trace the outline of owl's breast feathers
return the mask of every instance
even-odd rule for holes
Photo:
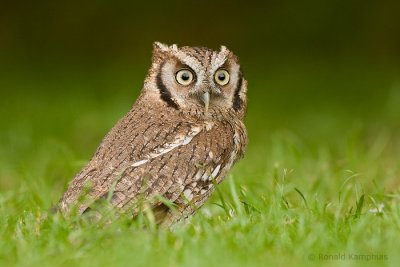
[[[72,181],[60,202],[61,211],[65,214],[69,213],[71,206],[77,206],[78,213],[82,213],[97,199],[108,198],[113,205],[124,211],[134,208],[138,198],[153,199],[160,195],[178,204],[188,201],[201,205],[213,190],[213,180],[219,183],[238,159],[243,155],[247,142],[247,136],[245,126],[240,120],[198,121],[192,121],[176,116],[171,116],[167,113],[161,114],[154,109],[150,112],[144,112],[143,109],[134,107],[106,136],[91,160]]]

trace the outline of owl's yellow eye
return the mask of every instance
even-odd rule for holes
[[[228,84],[229,80],[229,75],[228,71],[227,71],[223,69],[220,69],[216,71],[214,77],[215,82],[220,85],[223,86],[227,84]]]
[[[186,86],[190,84],[192,82],[194,77],[192,72],[190,70],[186,69],[182,69],[176,73],[176,81],[180,84]]]

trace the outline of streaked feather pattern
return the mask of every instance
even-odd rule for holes
[[[110,131],[103,140],[92,159],[73,179],[59,204],[61,211],[66,215],[71,212],[71,207],[76,206],[79,214],[84,213],[99,199],[108,198],[111,205],[121,212],[132,212],[133,216],[137,211],[139,198],[148,200],[155,214],[159,214],[158,222],[168,225],[191,214],[202,205],[214,190],[213,180],[219,184],[236,161],[243,156],[247,141],[247,135],[243,120],[247,102],[246,98],[247,82],[243,79],[237,59],[231,52],[224,47],[218,52],[204,48],[178,47],[174,45],[170,47],[156,42],[153,56],[153,63],[141,94],[132,108]],[[211,74],[206,74],[219,68],[231,69],[232,84],[228,88],[212,87],[207,80]],[[196,75],[196,84],[191,88],[182,88],[177,86],[174,79],[174,69],[190,67]],[[214,99],[206,113],[197,96],[205,91],[209,91]],[[174,212],[164,206],[157,196],[161,196],[176,204],[179,212]]]

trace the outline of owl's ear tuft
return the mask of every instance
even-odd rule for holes
[[[223,55],[227,58],[229,58],[236,62],[238,64],[239,64],[239,60],[237,56],[230,50],[225,46],[223,44],[220,49],[220,52],[219,53]]]
[[[231,53],[231,52],[226,46],[222,45],[221,44],[220,53],[226,54],[226,55]]]
[[[153,51],[152,55],[153,59],[153,62],[157,64],[161,62],[169,52],[169,46],[165,44],[158,42],[154,42],[153,45]]]
[[[177,52],[178,52],[178,46],[175,44],[174,44],[169,47],[172,51]]]
[[[160,42],[157,41],[153,43],[153,53],[158,52],[167,52],[169,50],[169,46]]]

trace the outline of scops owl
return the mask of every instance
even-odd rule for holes
[[[150,203],[146,206],[156,213],[156,223],[170,225],[194,213],[214,191],[214,186],[222,181],[236,161],[243,156],[247,143],[247,133],[243,121],[247,104],[247,82],[243,77],[238,58],[223,45],[219,52],[203,47],[181,47],[154,42],[152,63],[140,95],[130,111],[115,125],[105,137],[91,160],[74,178],[59,203],[59,208],[64,215],[70,214],[73,210],[79,214],[86,213],[99,199],[107,200],[113,209],[123,213],[130,212],[134,217],[138,212],[138,203],[141,198]],[[174,204],[175,208],[165,204],[165,199]]]

